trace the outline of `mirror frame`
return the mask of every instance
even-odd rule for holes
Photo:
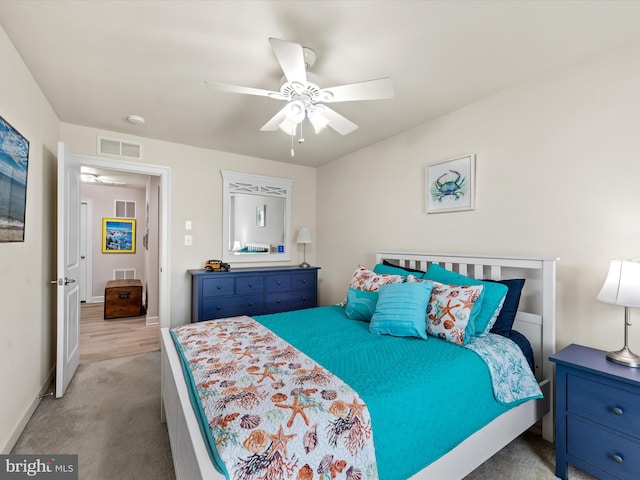
[[[224,262],[231,263],[242,262],[246,263],[255,262],[290,261],[291,237],[291,197],[293,180],[221,170],[223,181],[223,193],[222,258]],[[284,225],[284,253],[254,253],[243,255],[234,255],[229,252],[230,237],[231,197],[235,193],[241,193],[276,197],[285,199]]]

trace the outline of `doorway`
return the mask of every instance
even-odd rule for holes
[[[80,209],[80,311],[79,340],[80,364],[159,350],[158,300],[159,296],[158,267],[159,263],[158,252],[159,197],[158,192],[159,177],[90,167],[81,164]],[[105,319],[105,288],[110,280],[141,280],[144,290],[135,296],[141,307],[136,311],[130,313],[135,316],[121,315]],[[121,218],[135,226],[133,233],[134,247],[133,252],[122,254],[105,252],[103,240],[104,218],[115,220]]]

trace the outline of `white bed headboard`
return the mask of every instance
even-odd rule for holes
[[[540,258],[526,257],[422,253],[408,252],[380,251],[376,254],[376,263],[385,261],[401,267],[426,271],[430,264],[438,264],[445,268],[473,278],[497,280],[512,278],[522,278],[526,279],[514,328],[527,337],[534,351],[535,375],[538,380],[553,378],[553,365],[548,359],[555,351],[556,271],[557,258],[550,257]]]

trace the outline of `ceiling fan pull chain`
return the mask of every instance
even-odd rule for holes
[[[293,135],[291,135],[291,152],[290,150],[291,157],[294,157],[295,153],[293,145],[293,139],[295,135],[295,131]],[[297,127],[296,125],[296,129],[297,131]]]

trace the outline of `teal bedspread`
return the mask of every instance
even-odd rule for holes
[[[433,337],[426,340],[376,335],[369,333],[368,323],[348,319],[344,315],[344,307],[328,306],[313,309],[260,316],[254,318],[350,385],[365,401],[371,416],[379,476],[381,480],[405,480],[456,446],[466,438],[509,409],[494,399],[488,368],[477,354],[469,350]]]

